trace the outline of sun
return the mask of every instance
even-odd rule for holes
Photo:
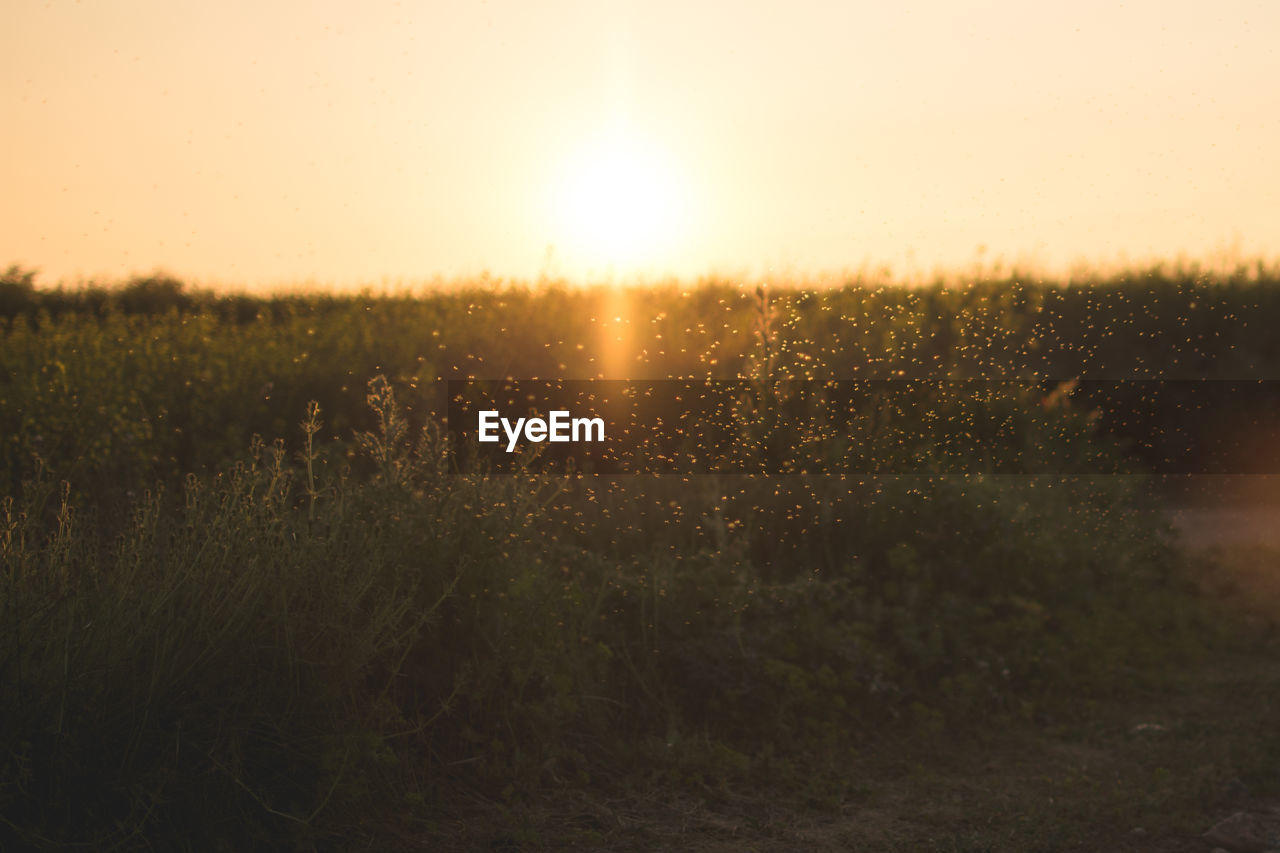
[[[587,267],[619,271],[658,266],[668,260],[667,255],[684,226],[686,204],[676,170],[660,147],[634,134],[615,133],[579,150],[567,159],[556,187],[554,217],[556,248]]]

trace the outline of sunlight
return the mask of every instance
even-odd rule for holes
[[[553,223],[557,248],[570,262],[592,268],[626,272],[668,261],[664,256],[680,233],[684,224],[686,206],[680,182],[659,148],[633,133],[616,132],[581,150],[566,162],[554,189]]]

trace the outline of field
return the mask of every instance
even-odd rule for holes
[[[1221,271],[1161,266],[1068,283],[1001,275],[903,288],[860,280],[827,289],[707,282],[624,288],[487,284],[402,295],[245,297],[195,292],[162,275],[107,288],[48,290],[18,267],[0,278],[0,688],[0,846],[114,849],[936,849],[1183,849],[1225,809],[1280,796],[1273,637],[1280,598],[1274,543],[1194,542],[1174,528],[1209,478],[1232,496],[1267,501],[1280,423],[1280,269],[1261,263]],[[655,388],[658,401],[604,462],[538,450],[482,458],[450,413],[452,391],[499,380]]]

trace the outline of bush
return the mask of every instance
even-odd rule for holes
[[[718,738],[749,755],[811,748],[814,742],[852,746],[926,710],[946,724],[996,714],[1021,714],[1066,694],[1114,691],[1196,651],[1197,612],[1179,587],[1159,514],[1133,478],[947,476],[933,477],[719,479],[685,489],[680,505],[667,511],[670,534],[660,534],[659,510],[647,514],[644,490],[610,490],[612,506],[630,503],[644,545],[597,582],[605,588],[594,639],[614,650],[638,676],[627,701],[648,709],[647,731],[674,729]],[[679,538],[700,525],[707,534],[699,541]]]

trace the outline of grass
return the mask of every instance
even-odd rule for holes
[[[316,446],[321,410],[308,406],[296,459],[281,442],[252,444],[248,460],[209,481],[189,477],[180,503],[151,493],[122,525],[80,516],[68,486],[37,482],[5,507],[3,598],[6,614],[0,657],[11,676],[3,696],[5,774],[0,800],[13,841],[119,847],[206,837],[242,844],[286,837],[311,844],[341,836],[393,802],[431,814],[460,787],[482,797],[515,803],[551,785],[605,786],[641,767],[662,783],[691,789],[809,775],[808,750],[843,755],[904,722],[929,733],[983,714],[1030,714],[1063,691],[1106,689],[1117,667],[1169,660],[1174,646],[1142,642],[1151,630],[1184,638],[1194,614],[1154,568],[1163,551],[1151,515],[1125,481],[895,477],[871,487],[802,479],[792,490],[776,480],[709,478],[674,502],[633,481],[568,481],[534,473],[494,476],[452,471],[447,442],[429,433],[411,439],[388,381],[376,377],[367,393],[376,427],[357,436],[344,473],[316,463],[345,448]],[[805,788],[828,800],[841,786],[834,768]],[[638,537],[600,537],[611,518],[632,518]],[[702,529],[678,522],[693,509]]]
[[[636,781],[605,791],[563,786],[516,805],[473,800],[448,817],[399,835],[400,849],[466,850],[481,849],[650,851],[659,850],[716,851],[1036,851],[1205,851],[1200,834],[1236,810],[1269,808],[1280,795],[1280,743],[1268,723],[1280,709],[1280,669],[1273,652],[1236,652],[1214,656],[1155,687],[1124,692],[1104,700],[1066,701],[1039,719],[933,733],[898,729],[842,764],[837,780],[725,779],[716,784],[676,786]]]
[[[190,478],[179,505],[153,493],[136,505],[128,522],[117,528],[81,516],[66,485],[30,487],[23,506],[6,499],[0,532],[5,620],[0,653],[5,670],[2,803],[11,841],[115,847],[228,835],[245,841],[295,833],[307,839],[323,813],[354,814],[381,796],[407,797],[414,775],[395,773],[398,742],[426,732],[457,689],[466,655],[456,654],[408,689],[399,686],[407,671],[450,642],[439,623],[462,616],[444,605],[486,578],[464,568],[493,565],[495,544],[521,536],[525,494],[508,482],[446,480],[431,458],[407,456],[387,385],[373,383],[369,399],[384,424],[381,432],[361,437],[375,471],[361,489],[314,477],[316,409],[309,410],[301,469],[290,462],[283,445],[255,443],[247,460],[211,482]],[[465,641],[490,639],[476,632]]]
[[[688,761],[704,771],[675,785],[669,775],[624,775],[611,786],[554,785],[519,802],[467,799],[445,818],[397,836],[402,849],[610,850],[615,851],[686,850],[701,853],[751,851],[1089,851],[1102,849],[1148,853],[1202,853],[1207,828],[1236,811],[1272,809],[1280,798],[1280,743],[1273,724],[1280,707],[1280,669],[1275,646],[1280,597],[1272,584],[1246,598],[1235,594],[1238,586],[1275,573],[1280,551],[1243,543],[1188,552],[1189,581],[1206,592],[1202,601],[1214,612],[1216,641],[1196,659],[1093,695],[1061,695],[1025,716],[966,722],[925,718],[900,720],[846,754],[824,758],[819,752],[781,763],[737,762],[707,752]],[[696,756],[698,745],[679,745]]]
[[[658,479],[567,474],[526,455],[504,475],[471,466],[438,426],[437,379],[509,371],[588,375],[605,353],[596,317],[602,295],[563,291],[448,294],[442,298],[268,303],[205,304],[168,281],[136,283],[128,295],[49,311],[29,280],[14,272],[0,409],[7,490],[0,515],[0,844],[54,848],[563,849],[1151,849],[1201,831],[1235,777],[1259,797],[1276,796],[1276,740],[1254,722],[1274,713],[1275,675],[1258,639],[1272,629],[1273,551],[1178,552],[1146,476],[996,475],[982,466],[999,457],[1019,471],[1077,458],[1141,469],[1071,396],[997,387],[983,406],[1001,415],[995,427],[950,398],[923,395],[914,408],[862,419],[856,436],[814,432],[824,401],[805,386],[764,418],[773,377],[802,382],[864,363],[874,372],[916,368],[935,378],[1008,373],[1037,338],[1057,359],[1118,345],[1081,327],[1074,295],[992,284],[959,292],[738,294],[722,287],[630,295],[651,370],[665,376],[736,376],[755,391],[728,408],[736,454],[769,470],[798,470],[813,447],[882,461],[938,462],[942,447],[974,471],[924,468],[913,476],[759,476],[704,473]],[[1145,314],[1104,287],[1092,295],[1145,321],[1192,298],[1185,283],[1164,283]],[[1168,328],[1129,355],[1138,367],[1172,341]],[[1242,362],[1264,371],[1271,355],[1251,337]],[[1230,332],[1237,314],[1201,318]]]

